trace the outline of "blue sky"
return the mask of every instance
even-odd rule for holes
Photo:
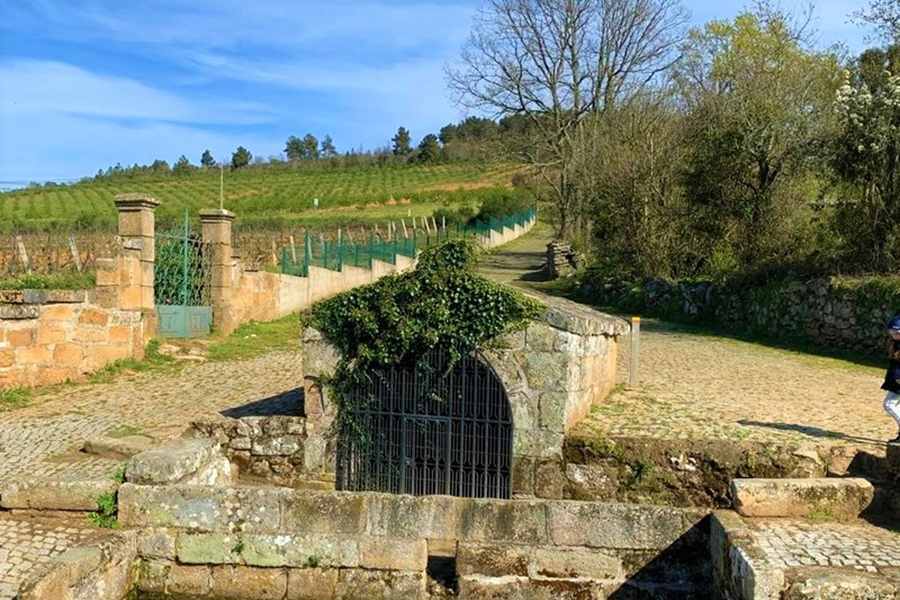
[[[239,143],[261,157],[281,153],[287,135],[331,134],[339,150],[386,145],[399,124],[408,127],[416,140],[465,114],[449,101],[442,68],[457,56],[480,2],[476,0],[438,1],[190,0],[96,1],[7,0],[0,5],[0,181],[62,179],[90,175],[111,164],[147,163],[158,157],[173,162],[182,153],[196,163],[206,147],[219,159],[227,159]],[[853,51],[863,47],[865,32],[847,22],[847,14],[862,5],[864,0],[822,0],[817,3],[816,20],[821,45],[843,42]],[[733,16],[747,3],[742,0],[685,0],[695,23]],[[782,4],[789,9],[806,4],[787,0]]]

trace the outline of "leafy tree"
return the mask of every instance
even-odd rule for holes
[[[406,128],[401,126],[395,135],[392,139],[392,151],[395,156],[406,156],[412,152],[410,133]]]
[[[209,149],[205,149],[202,155],[200,163],[205,168],[209,168],[215,166],[216,162],[214,158]]]
[[[504,116],[523,115],[530,123],[531,138],[519,146],[520,157],[532,166],[552,194],[558,233],[562,238],[586,229],[585,206],[578,202],[577,183],[571,179],[570,164],[582,148],[574,143],[583,119],[591,115],[603,114],[630,98],[672,65],[688,17],[679,0],[578,0],[554,2],[543,0],[488,0],[463,50],[459,68],[449,69],[448,84],[459,103],[474,109],[486,109]]]
[[[326,134],[321,143],[321,156],[328,158],[333,157],[337,155],[337,151],[330,135]]]
[[[704,235],[726,241],[743,265],[757,265],[784,252],[789,241],[795,239],[789,219],[807,199],[791,192],[792,185],[807,172],[817,153],[817,142],[827,136],[830,110],[840,73],[835,55],[814,50],[804,42],[804,31],[792,26],[787,15],[764,6],[753,12],[745,12],[732,21],[712,21],[702,29],[692,31],[676,75],[685,105],[691,110],[685,142],[689,149],[685,179],[688,197],[698,215],[696,223]]]
[[[232,169],[239,169],[249,165],[252,159],[252,155],[249,150],[240,145],[233,154],[231,162]]]
[[[284,152],[289,161],[301,160],[304,156],[304,146],[301,139],[292,135],[287,139]]]
[[[150,170],[154,172],[169,172],[170,170],[169,164],[165,160],[157,159],[150,165]],[[117,166],[120,171],[122,170],[121,166]]]
[[[900,180],[897,176],[900,154],[900,76],[888,72],[873,81],[865,63],[860,62],[854,74],[847,73],[843,84],[837,93],[836,110],[840,124],[832,162],[835,172],[850,189],[849,197],[838,205],[836,224],[847,246],[849,263],[874,269],[894,271],[900,255]]]
[[[319,158],[319,143],[317,138],[309,132],[304,137],[302,141],[303,154],[303,158],[309,160],[314,160]]]
[[[193,168],[189,160],[185,155],[181,155],[173,167],[173,172],[177,174],[182,174],[190,172]]]
[[[441,148],[437,136],[433,134],[427,134],[421,141],[418,147],[418,151],[417,160],[426,163],[435,162],[441,158]]]

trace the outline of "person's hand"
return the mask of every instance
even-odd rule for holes
[[[900,330],[889,329],[888,332],[892,340],[896,341],[900,341]]]

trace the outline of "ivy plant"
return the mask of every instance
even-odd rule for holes
[[[415,270],[406,273],[386,276],[375,283],[354,289],[317,304],[312,309],[310,322],[340,351],[341,357],[331,384],[338,407],[337,427],[354,425],[346,420],[352,412],[346,410],[350,389],[371,377],[381,368],[393,365],[403,365],[424,368],[429,352],[440,347],[450,358],[450,366],[491,339],[523,328],[543,312],[543,305],[510,287],[485,279],[474,272],[479,248],[469,240],[457,239],[434,246],[421,253]]]

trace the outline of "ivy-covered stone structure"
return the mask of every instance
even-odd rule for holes
[[[512,492],[517,496],[562,497],[562,473],[560,467],[565,434],[588,413],[592,406],[604,400],[615,384],[615,370],[619,340],[628,330],[627,322],[566,300],[541,298],[548,308],[523,329],[489,340],[477,354],[498,376],[506,392],[513,420],[512,467]],[[339,351],[316,329],[308,327],[303,331],[301,342],[305,380],[304,384],[307,433],[305,452],[307,475],[314,479],[333,480],[335,460],[335,445],[330,434],[337,407],[328,387],[340,360]]]

